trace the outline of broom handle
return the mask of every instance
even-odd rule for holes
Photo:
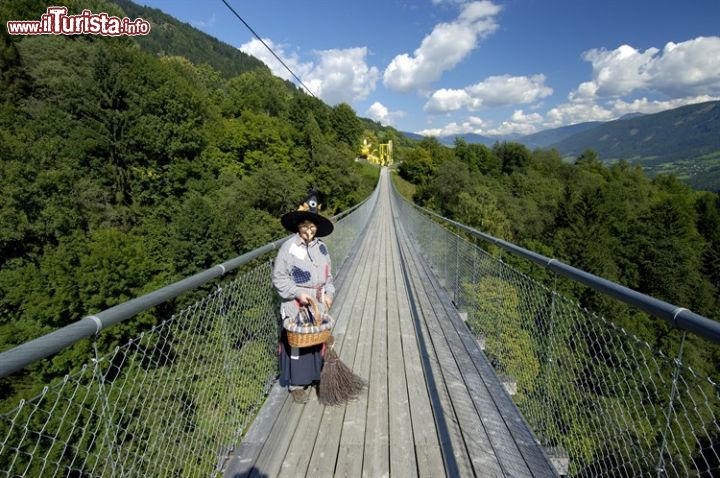
[[[308,307],[312,306],[314,315],[315,322],[314,323],[315,326],[319,326],[322,324],[322,320],[317,302],[313,299],[311,298],[310,297],[309,302],[310,303],[305,306]]]

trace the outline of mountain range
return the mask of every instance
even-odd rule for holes
[[[499,141],[516,141],[530,148],[553,148],[570,161],[589,148],[595,151],[600,159],[608,164],[623,159],[641,165],[648,174],[672,173],[699,189],[720,190],[720,100],[703,103],[688,105],[654,114],[631,114],[610,122],[587,122],[546,130],[533,134],[514,138],[502,137],[490,137],[473,134],[459,135],[469,143],[479,143],[490,146]],[[437,138],[442,144],[453,145],[456,136],[442,136]],[[407,134],[410,138],[420,136]]]
[[[569,162],[588,148],[594,150],[602,161],[613,162],[622,159],[642,165],[647,174],[672,173],[700,189],[720,190],[720,101],[685,106],[655,114],[640,115],[635,113],[610,122],[587,122],[546,130],[526,136],[514,135],[495,137],[473,134],[459,135],[469,143],[479,143],[491,146],[499,141],[514,141],[524,144],[529,148],[556,148]],[[159,55],[180,55],[197,64],[208,63],[227,79],[243,72],[266,67],[261,61],[194,28],[158,10],[140,5],[128,0],[114,0],[131,17],[143,16],[153,24],[153,35],[134,38],[143,49]],[[455,135],[436,138],[443,144],[454,145]],[[409,133],[399,133],[410,139],[421,139],[420,135]]]

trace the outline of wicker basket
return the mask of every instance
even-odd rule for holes
[[[283,322],[283,326],[286,331],[288,342],[291,347],[301,348],[313,346],[321,344],[325,342],[330,334],[334,324],[334,320],[327,314],[321,314],[318,305],[314,300],[310,300],[309,308],[311,308],[315,322],[312,326],[297,326],[295,318],[288,318]]]

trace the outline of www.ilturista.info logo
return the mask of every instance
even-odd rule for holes
[[[149,22],[141,18],[134,20],[112,16],[105,13],[94,14],[88,9],[83,10],[81,14],[75,15],[68,15],[66,6],[53,6],[47,8],[46,13],[42,15],[40,21],[7,21],[8,33],[12,35],[71,35],[86,34],[108,36],[121,36],[148,35],[152,27]]]

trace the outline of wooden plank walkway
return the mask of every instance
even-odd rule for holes
[[[362,241],[337,281],[338,293],[332,312],[336,320],[336,348],[342,360],[368,381],[369,387],[359,399],[341,407],[322,407],[315,398],[305,405],[293,404],[286,391],[277,384],[238,450],[225,469],[225,477],[246,477],[305,476],[430,477],[453,476],[504,477],[556,476],[552,466],[444,291],[397,218],[387,170],[383,170],[377,206]]]

